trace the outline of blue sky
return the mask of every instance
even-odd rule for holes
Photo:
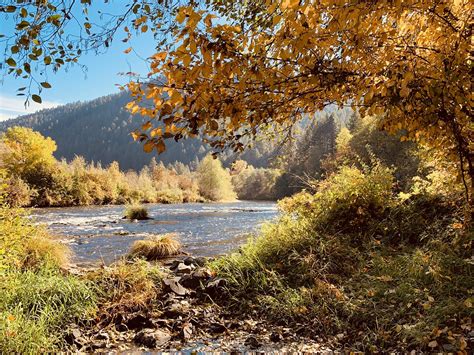
[[[147,66],[143,58],[147,58],[155,52],[155,42],[150,34],[134,36],[131,42],[125,44],[120,40],[126,36],[124,30],[119,30],[117,36],[112,44],[104,54],[89,53],[84,54],[79,61],[88,67],[85,73],[79,66],[70,67],[67,71],[63,69],[56,73],[49,72],[46,80],[52,84],[53,88],[43,90],[42,94],[43,104],[31,104],[29,108],[24,108],[24,98],[16,96],[16,90],[23,85],[22,81],[11,76],[0,78],[0,120],[2,120],[37,111],[37,110],[71,102],[88,100],[105,95],[118,92],[117,84],[123,84],[127,82],[127,77],[118,74],[131,71],[143,74],[147,73]],[[8,33],[8,26],[12,26],[11,21],[6,21],[2,14],[0,29],[0,33]],[[128,54],[122,52],[132,45],[134,50]],[[111,6],[116,8],[117,1]],[[1,45],[0,51],[4,51]]]

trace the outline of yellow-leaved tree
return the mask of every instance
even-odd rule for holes
[[[379,125],[390,133],[403,132],[402,139],[415,140],[430,147],[458,165],[458,171],[471,195],[471,207],[474,178],[473,152],[474,136],[472,78],[472,42],[473,4],[471,0],[403,1],[384,0],[376,1],[348,0],[294,0],[268,1],[257,23],[248,22],[237,25],[221,20],[213,21],[215,12],[196,9],[192,6],[181,7],[176,14],[177,27],[173,39],[175,44],[170,50],[157,53],[151,58],[151,70],[146,80],[131,82],[128,86],[135,100],[127,106],[133,112],[138,112],[151,118],[133,136],[144,143],[146,150],[156,149],[162,152],[165,148],[164,139],[203,135],[215,149],[231,148],[238,151],[243,149],[248,138],[274,127],[286,128],[305,115],[313,113],[331,104],[351,105],[365,114],[383,115]]]

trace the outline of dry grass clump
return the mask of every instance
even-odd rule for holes
[[[135,206],[134,205],[127,207],[127,208],[125,212],[125,217],[130,220],[145,220],[149,219],[148,211],[145,207],[141,206]]]
[[[128,261],[122,260],[110,266],[91,272],[86,277],[95,284],[99,294],[100,313],[99,316],[102,322],[107,323],[112,321],[116,318],[124,315],[128,313],[150,309],[160,291],[161,275],[159,268],[142,260]]]
[[[33,236],[25,244],[23,267],[29,269],[35,268],[43,264],[47,264],[50,266],[62,268],[66,267],[69,263],[72,252],[69,247],[46,236]]]
[[[142,257],[148,260],[155,260],[165,258],[171,256],[176,255],[180,252],[181,244],[177,238],[177,233],[166,233],[168,234],[157,235],[149,237],[144,240],[140,240],[133,243],[131,250],[129,254],[132,257]]]

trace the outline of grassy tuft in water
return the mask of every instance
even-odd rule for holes
[[[181,244],[177,238],[177,234],[173,233],[166,233],[168,234],[157,235],[149,237],[144,240],[140,240],[133,243],[129,256],[134,257],[140,257],[144,258],[149,261],[156,260],[168,257],[179,254],[181,248]]]
[[[127,207],[125,213],[125,217],[130,220],[145,220],[149,219],[149,217],[148,210],[143,206],[137,206],[133,205]]]

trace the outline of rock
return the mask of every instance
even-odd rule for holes
[[[171,260],[166,260],[164,261],[164,265],[168,267],[173,270],[174,268],[175,270],[180,263],[180,261],[178,260],[175,259]]]
[[[185,314],[187,307],[179,303],[174,303],[166,307],[166,308],[163,313],[163,317],[168,318],[175,319]]]
[[[223,333],[227,331],[227,328],[223,324],[216,322],[214,322],[209,325],[209,329],[211,333],[215,334],[219,333]]]
[[[160,330],[144,329],[137,333],[134,338],[133,341],[137,344],[151,349],[163,346],[171,339],[171,335],[166,331]]]
[[[110,340],[110,337],[108,333],[101,331],[95,335],[94,338],[97,340],[102,340],[106,341],[106,342]]]
[[[100,340],[102,341],[94,341],[89,344],[89,347],[93,350],[106,348],[107,347],[107,343],[108,342]]]
[[[273,342],[278,342],[282,340],[283,339],[282,335],[276,332],[272,332],[270,336],[270,340]]]
[[[65,339],[65,340],[68,344],[72,345],[76,344],[77,345],[82,345],[86,342],[82,335],[81,331],[77,328],[73,328],[66,334]]]
[[[445,352],[453,353],[456,352],[456,347],[451,344],[443,344],[442,347]]]
[[[244,345],[252,349],[256,349],[260,347],[261,345],[261,344],[257,339],[257,338],[253,336],[249,336],[245,341]]]
[[[195,289],[199,287],[201,283],[201,279],[196,277],[195,278],[192,274],[190,275],[185,275],[181,278],[180,283],[186,288],[191,289]]]
[[[201,267],[202,267],[207,263],[207,259],[204,257],[198,257],[194,259],[195,264]]]
[[[126,326],[130,329],[136,330],[145,328],[149,328],[153,327],[153,322],[148,318],[141,314],[138,314],[133,316],[125,322]]]
[[[125,324],[119,323],[120,324],[116,324],[115,329],[120,332],[125,332],[129,330],[127,326]]]
[[[168,279],[164,279],[163,282],[164,287],[163,287],[165,291],[171,291],[178,295],[182,296],[186,295],[187,291],[179,282],[180,278],[170,278]]]
[[[183,261],[185,265],[195,265],[195,259],[192,257],[186,257]]]
[[[183,340],[187,340],[191,339],[193,332],[193,326],[191,323],[187,322],[183,325],[180,336]]]
[[[211,281],[206,285],[205,292],[211,296],[212,298],[222,296],[223,294],[223,290],[227,283],[228,282],[224,279],[216,279],[212,281]]]
[[[178,274],[189,274],[192,272],[193,268],[193,266],[191,265],[187,265],[184,263],[179,263],[175,269],[174,271]]]
[[[183,275],[180,281],[180,282],[184,287],[192,289],[196,289],[197,288],[203,284],[212,277],[211,273],[208,269],[202,268],[198,268],[200,269],[197,269],[189,275]]]

